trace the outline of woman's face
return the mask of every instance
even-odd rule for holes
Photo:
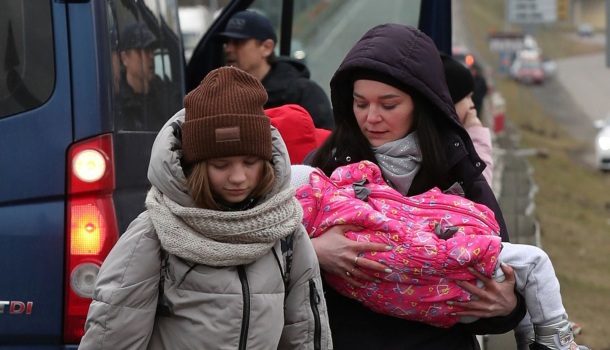
[[[264,160],[255,156],[233,156],[235,157],[215,158],[208,160],[207,170],[210,183],[211,190],[215,195],[219,196],[225,201],[229,203],[238,203],[248,198],[254,190],[259,182],[261,177]]]
[[[389,85],[379,82],[371,80],[358,80],[354,83],[353,102],[353,111],[361,131],[373,147],[378,147],[386,143],[397,140],[406,136],[411,130],[414,122],[413,118],[414,106],[411,96],[400,90]]]

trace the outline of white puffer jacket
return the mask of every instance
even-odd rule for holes
[[[225,267],[213,267],[191,263],[169,253],[164,271],[162,307],[167,313],[157,312],[162,260],[161,244],[147,210],[133,221],[104,262],[99,273],[85,328],[86,332],[78,349],[333,349],[318,262],[312,245],[301,224],[294,234],[290,281],[286,292],[282,275],[285,270],[280,241],[266,254],[251,264]],[[186,184],[180,163],[181,153],[180,133],[184,115],[183,109],[169,120],[161,130],[154,144],[149,169],[149,179],[156,188],[182,206],[194,206],[186,190]],[[273,146],[273,161],[278,182],[274,189],[281,190],[290,185],[290,164],[285,146],[275,128],[272,132]]]

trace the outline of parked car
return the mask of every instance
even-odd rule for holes
[[[545,79],[545,69],[540,55],[537,50],[525,50],[518,53],[510,67],[509,72],[510,76],[516,81],[523,84],[542,84]]]
[[[596,164],[597,168],[603,171],[610,171],[610,115],[606,119],[598,120],[594,122],[594,126],[599,130],[597,135],[595,139],[595,156]]]

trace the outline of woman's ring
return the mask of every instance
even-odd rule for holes
[[[357,265],[357,262],[359,258],[359,256],[356,256],[354,260],[354,265],[358,266]]]

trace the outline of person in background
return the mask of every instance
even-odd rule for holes
[[[266,16],[250,10],[244,10],[234,14],[228,23],[224,31],[218,34],[226,39],[225,48],[226,64],[240,68],[249,73],[261,81],[269,96],[264,108],[272,108],[287,104],[297,104],[306,109],[312,117],[316,127],[331,130],[334,125],[330,101],[321,87],[310,79],[310,72],[304,64],[292,59],[283,57],[279,58],[275,55],[274,49],[277,42],[277,35],[270,21]]]
[[[491,133],[489,128],[483,126],[481,121],[478,117],[478,112],[473,101],[473,90],[475,86],[475,81],[471,72],[465,65],[445,54],[441,52],[441,58],[443,65],[447,84],[451,98],[455,106],[456,112],[460,121],[464,126],[470,137],[479,156],[486,164],[483,174],[489,185],[492,186],[493,182],[493,167],[492,146]]]
[[[290,166],[285,145],[263,110],[266,93],[259,80],[236,68],[223,67],[209,73],[197,88],[184,98],[185,108],[174,115],[160,131],[153,146],[148,176],[152,186],[146,198],[146,211],[134,220],[107,257],[99,271],[80,349],[332,349],[325,301],[318,262],[310,241],[301,223],[303,213],[290,184]]]
[[[122,124],[118,128],[129,130],[159,130],[171,114],[180,108],[181,102],[179,88],[155,74],[154,51],[159,45],[158,40],[144,23],[133,23],[126,26],[121,33],[118,44],[120,60],[123,70],[119,82],[118,101]]]
[[[467,199],[486,206],[494,212],[502,241],[508,241],[508,232],[494,194],[482,174],[485,164],[476,153],[470,138],[458,119],[446,84],[440,55],[433,41],[422,32],[411,26],[396,24],[383,24],[371,28],[350,50],[330,81],[331,97],[336,126],[323,145],[316,150],[309,165],[319,168],[329,177],[338,167],[366,160],[378,165],[386,182],[404,196],[421,194],[435,187],[445,190],[461,191]],[[338,293],[329,287],[325,288],[334,349],[419,349],[458,350],[479,349],[475,334],[494,334],[508,332],[517,326],[526,313],[524,301],[514,290],[515,280],[512,267],[502,267],[507,279],[499,283],[475,270],[471,273],[485,285],[482,289],[468,282],[459,282],[460,287],[474,295],[476,300],[468,301],[453,300],[454,305],[465,308],[455,315],[479,317],[475,322],[442,328],[377,313],[367,308],[359,302]],[[332,274],[357,287],[374,280],[357,270],[373,270],[382,278],[393,272],[386,265],[360,256],[364,253],[382,252],[392,248],[380,243],[355,242],[344,236],[347,232],[357,230],[353,225],[336,225],[319,237],[311,239],[325,274]]]
[[[279,132],[286,145],[290,158],[291,164],[301,164],[306,156],[322,144],[330,134],[330,130],[316,128],[309,113],[301,106],[294,104],[289,104],[265,110],[266,115],[270,117],[271,123]]]

